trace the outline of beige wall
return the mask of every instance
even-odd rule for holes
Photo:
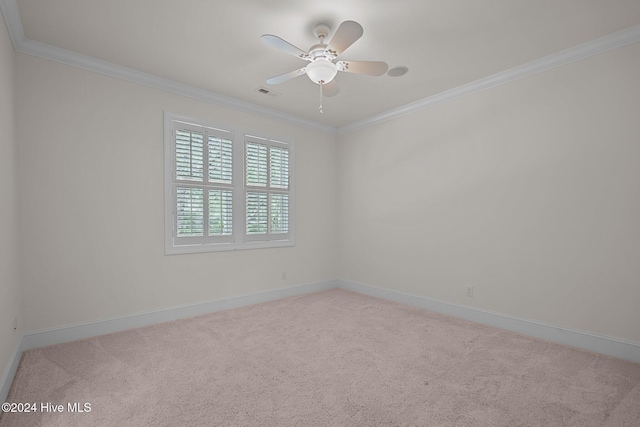
[[[14,100],[14,82],[15,54],[7,30],[4,19],[0,13],[0,377],[7,366],[17,346],[20,335],[20,329],[14,331],[13,324],[15,317],[21,314],[18,274],[18,247],[17,230],[18,226],[17,205],[17,190],[15,178],[16,172],[16,142]]]
[[[165,92],[18,53],[17,94],[21,200],[22,282],[25,304],[25,330],[31,331],[172,307],[328,280],[336,278],[334,251],[336,222],[335,173],[335,137]],[[261,132],[296,142],[296,247],[164,256],[163,183],[163,110],[178,114]],[[281,271],[287,271],[287,281],[281,278]]]
[[[640,43],[638,43],[359,131],[339,137],[339,278],[603,335],[640,342],[640,116]],[[465,285],[474,285],[475,297],[465,297]]]

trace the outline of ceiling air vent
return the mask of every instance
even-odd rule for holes
[[[274,97],[275,97],[281,94],[274,91],[268,89],[264,87],[259,87],[255,90],[258,92],[262,94],[268,95]]]

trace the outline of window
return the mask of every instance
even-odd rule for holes
[[[165,114],[165,250],[166,254],[272,247],[294,245],[293,190],[293,144],[243,133],[171,114]]]

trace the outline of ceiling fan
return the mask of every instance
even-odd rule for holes
[[[315,83],[320,85],[320,110],[322,114],[322,96],[335,96],[339,91],[338,85],[334,79],[338,71],[375,76],[380,76],[387,72],[388,66],[385,62],[377,61],[357,61],[341,60],[334,63],[335,59],[363,35],[363,27],[355,21],[343,21],[329,42],[324,42],[331,29],[326,24],[319,24],[314,27],[314,35],[319,39],[319,43],[315,44],[306,52],[275,35],[267,34],[261,36],[262,40],[268,45],[309,62],[305,67],[277,76],[270,78],[265,82],[269,84],[279,84],[305,74]]]

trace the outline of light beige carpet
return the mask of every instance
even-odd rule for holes
[[[66,411],[59,413],[2,414],[0,426],[446,426],[568,426],[585,427],[640,426],[640,365],[401,305],[341,290],[331,290],[25,352],[9,395],[8,401],[62,404]],[[90,403],[91,412],[68,413],[69,402]]]

